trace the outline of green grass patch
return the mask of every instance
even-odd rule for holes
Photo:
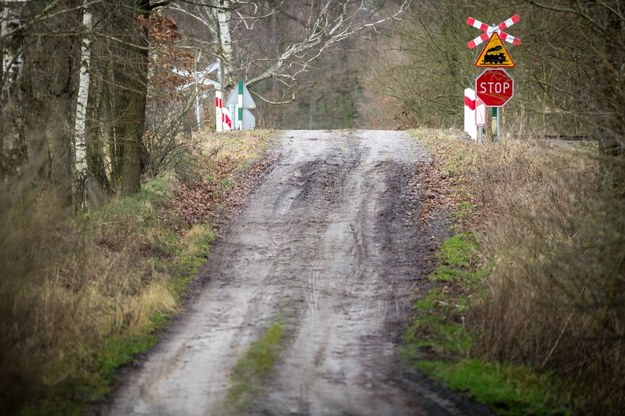
[[[252,343],[248,351],[237,363],[232,374],[232,384],[227,397],[229,407],[236,409],[240,413],[244,413],[254,398],[263,389],[271,374],[279,357],[284,338],[284,324],[280,321],[266,329],[261,337]]]
[[[185,290],[189,282],[193,277],[207,261],[210,251],[211,246],[215,239],[216,235],[214,228],[211,224],[196,224],[189,229],[174,248],[174,255],[172,259],[165,263],[172,273],[172,278],[170,281],[170,286],[173,290],[175,295],[179,297]]]
[[[440,248],[439,256],[442,262],[450,266],[463,267],[470,267],[472,258],[478,253],[479,247],[473,236],[468,233],[458,233],[444,241]]]
[[[470,234],[462,233],[453,236],[443,242],[437,255],[439,264],[430,277],[430,281],[437,285],[415,303],[415,317],[403,337],[402,358],[408,363],[421,369],[430,377],[440,380],[451,388],[469,394],[474,400],[488,405],[497,413],[503,415],[570,415],[569,411],[550,392],[554,391],[554,383],[548,376],[542,375],[520,366],[499,365],[470,358],[473,345],[479,337],[465,322],[465,317],[471,306],[469,295],[474,291],[475,285],[489,273],[487,268],[478,268],[474,258],[479,252],[479,246]]]
[[[480,281],[488,275],[488,267],[477,267],[477,261],[479,254],[479,246],[472,234],[464,232],[456,234],[445,240],[442,244],[437,254],[438,260],[438,264],[433,273],[429,276],[429,280],[433,282],[454,282],[458,283],[462,286],[466,286],[474,284]]]
[[[429,356],[466,356],[467,352],[473,344],[473,337],[463,328],[461,324],[449,322],[439,316],[428,315],[415,320],[412,327],[407,331],[404,340],[404,347],[401,354],[404,359],[414,363],[419,361]]]
[[[167,175],[163,175],[151,179],[143,184],[140,192],[138,195],[137,199],[148,201],[153,204],[159,204],[164,202],[173,196],[171,176]]]
[[[461,297],[454,296],[449,293],[438,288],[434,288],[428,292],[426,296],[415,303],[415,317],[410,326],[404,333],[403,342],[402,357],[413,364],[427,357],[466,357],[474,341],[474,335],[463,326],[464,313],[467,309],[467,300]]]
[[[130,218],[136,222],[140,222],[142,226],[148,225],[149,220],[155,220],[157,206],[166,202],[173,195],[173,180],[171,176],[167,175],[162,176],[150,179],[143,184],[140,192],[136,195],[113,199],[106,204],[85,214],[86,218],[94,222],[113,223],[119,223],[122,221],[126,221]]]
[[[169,320],[169,315],[163,314],[154,314],[150,324],[143,332],[135,335],[117,335],[106,339],[102,344],[90,347],[93,351],[91,355],[93,359],[84,363],[83,372],[76,377],[68,379],[46,394],[24,405],[18,413],[22,416],[52,416],[61,415],[70,416],[83,414],[86,406],[94,404],[104,400],[111,391],[111,387],[117,370],[120,366],[130,363],[138,353],[145,352],[154,346],[158,340],[157,331],[165,326]]]
[[[458,148],[451,157],[446,159],[445,169],[449,172],[454,175],[461,174],[463,166],[465,163],[465,158],[467,157],[467,153],[463,148]]]
[[[456,204],[456,209],[453,215],[458,221],[462,219],[467,218],[476,211],[476,207],[473,203],[465,201],[461,201]]]
[[[228,190],[228,189],[232,189],[236,186],[235,185],[232,180],[228,178],[223,178],[225,179],[220,180],[220,186],[225,189]]]
[[[493,364],[471,359],[464,359],[456,362],[436,361],[420,361],[418,365],[428,376],[442,381],[453,389],[469,393],[472,398],[481,403],[489,405],[498,415],[529,415],[544,416],[569,415],[571,411],[557,405],[551,407],[548,403],[558,403],[557,398],[547,393],[553,390],[553,382],[548,375],[540,375],[526,368],[519,366]]]

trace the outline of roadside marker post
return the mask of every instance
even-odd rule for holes
[[[482,143],[483,137],[483,128],[485,124],[486,116],[486,107],[482,101],[476,95],[475,91],[468,87],[464,92],[464,130],[472,139]]]
[[[227,109],[224,109],[222,95],[221,91],[216,91],[216,97],[215,101],[216,107],[216,132],[228,131],[232,130],[232,122],[231,118],[230,113]]]
[[[232,129],[240,130],[255,129],[255,118],[251,111],[257,107],[249,91],[242,80],[239,80],[236,87],[229,96],[224,106],[229,109],[229,112],[234,118],[232,125]]]
[[[476,110],[475,91],[469,87],[464,90],[464,131],[469,134],[470,138],[473,140],[477,140],[477,130],[475,110]]]
[[[237,105],[236,128],[238,130],[242,130],[243,124],[243,81],[239,79],[238,84],[238,90]]]
[[[220,132],[223,131],[223,101],[221,91],[216,91],[215,94],[215,114],[216,128],[216,132]]]

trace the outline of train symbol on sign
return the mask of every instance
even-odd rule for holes
[[[505,48],[500,45],[487,49],[483,57],[482,63],[486,65],[491,64],[505,64],[508,60],[505,52],[493,53],[500,51]]]

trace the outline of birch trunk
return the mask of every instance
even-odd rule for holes
[[[23,0],[16,0],[13,4],[5,3],[0,18],[0,36],[3,46],[0,50],[2,57],[2,71],[0,78],[3,82],[1,86],[0,101],[0,122],[5,130],[0,132],[0,177],[10,174],[19,174],[21,165],[27,159],[27,149],[24,134],[23,107],[23,92],[20,83],[23,72],[23,40],[22,35],[16,32],[20,25],[19,13],[21,9],[19,4],[27,2]]]
[[[86,130],[87,108],[89,95],[90,77],[90,46],[91,42],[90,38],[90,34],[92,27],[92,15],[86,6],[85,1],[82,23],[86,33],[82,40],[81,51],[81,61],[75,118],[74,138],[75,150],[75,160],[74,164],[75,174],[75,183],[74,196],[77,206],[81,211],[87,208],[87,190],[86,185],[88,173],[86,141]]]
[[[216,0],[215,2],[219,32],[220,56],[222,71],[222,78],[220,82],[223,90],[227,90],[233,88],[235,84],[234,77],[233,79],[234,71],[233,66],[234,64],[232,43],[230,30],[231,16],[231,0]]]

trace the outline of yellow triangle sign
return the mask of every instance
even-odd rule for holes
[[[511,68],[515,66],[515,64],[511,56],[507,50],[498,34],[494,32],[480,54],[475,63],[475,67],[505,68]]]

